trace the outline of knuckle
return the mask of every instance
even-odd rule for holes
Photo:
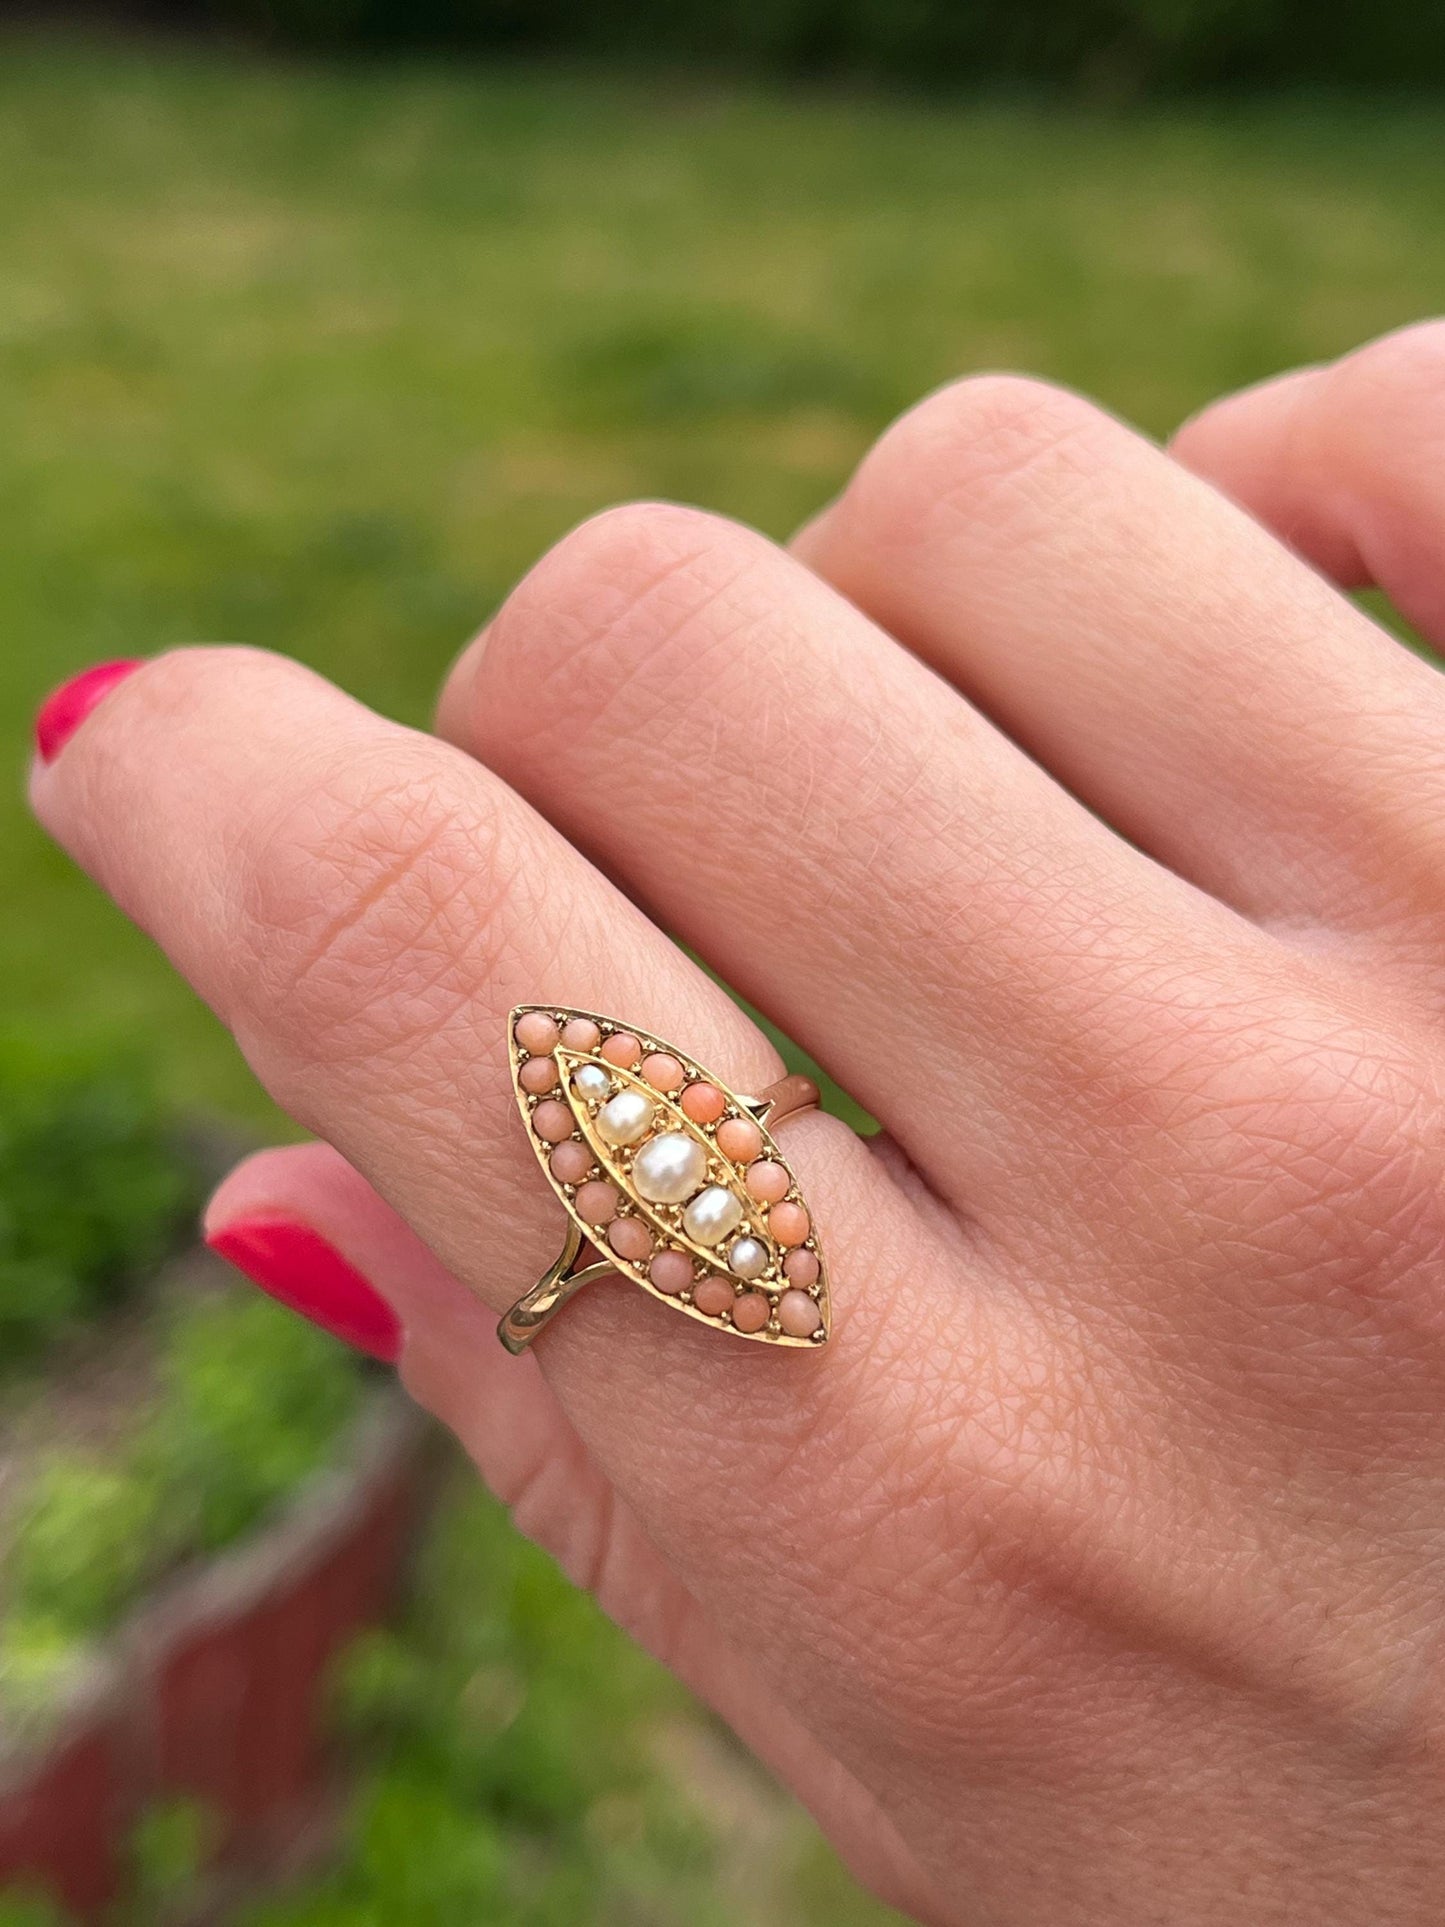
[[[1419,425],[1415,411],[1423,405],[1433,418],[1441,413],[1445,387],[1445,320],[1433,319],[1408,326],[1371,342],[1335,364],[1330,379],[1344,403],[1358,405],[1364,421],[1377,423],[1380,404],[1393,411],[1409,409],[1414,427]]]
[[[881,518],[893,533],[914,539],[932,529],[939,515],[962,509],[976,517],[981,502],[1019,494],[1056,500],[1060,487],[1069,488],[1095,468],[1094,454],[1101,437],[1121,432],[1106,414],[1072,392],[1031,377],[1001,374],[968,377],[925,399],[890,428],[865,459],[849,492],[868,523]]]
[[[585,523],[560,542],[515,590],[492,624],[487,651],[489,686],[504,693],[509,746],[526,737],[548,744],[560,726],[572,727],[579,716],[626,724],[621,709],[629,689],[645,676],[652,700],[665,691],[671,679],[695,679],[700,654],[738,626],[737,612],[719,617],[719,609],[739,599],[740,585],[766,547],[763,538],[718,516],[668,504],[638,503],[611,509]]]
[[[1228,1248],[1313,1299],[1347,1291],[1353,1303],[1396,1293],[1403,1280],[1438,1267],[1445,1233],[1439,1166],[1445,1135],[1438,1090],[1428,1065],[1405,1043],[1306,1002],[1265,1025],[1247,1026],[1217,1053],[1184,1134],[1190,1171],[1208,1189],[1211,1216]]]
[[[446,1024],[495,965],[506,940],[506,902],[521,867],[485,802],[448,783],[428,745],[391,742],[373,752],[333,763],[311,784],[260,819],[241,856],[240,979],[252,1018],[285,1063],[308,1065],[408,1053],[418,1039]]]

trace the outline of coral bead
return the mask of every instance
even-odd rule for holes
[[[540,1011],[530,1011],[523,1014],[517,1021],[514,1032],[517,1043],[524,1050],[533,1054],[548,1053],[555,1047],[559,1036],[558,1027],[554,1019]]]
[[[723,1154],[738,1163],[749,1163],[757,1157],[762,1147],[761,1133],[754,1120],[742,1117],[733,1117],[727,1119],[717,1127],[716,1141]]]
[[[815,1300],[805,1291],[795,1288],[784,1292],[779,1303],[779,1320],[783,1331],[792,1337],[809,1338],[821,1325],[822,1319],[820,1310]]]
[[[773,1206],[768,1215],[768,1229],[778,1243],[785,1246],[800,1246],[808,1236],[810,1228],[809,1214],[801,1204],[791,1201],[784,1201]]]
[[[576,1122],[568,1105],[557,1099],[545,1099],[535,1107],[532,1116],[532,1124],[537,1134],[547,1142],[558,1143],[572,1135]]]
[[[706,1082],[695,1082],[685,1087],[680,1100],[681,1108],[692,1121],[702,1124],[715,1122],[722,1114],[726,1106],[726,1101],[721,1091],[715,1086]]]

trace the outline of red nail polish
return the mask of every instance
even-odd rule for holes
[[[366,1279],[326,1241],[308,1227],[291,1219],[249,1218],[209,1232],[206,1244],[274,1298],[358,1349],[391,1364],[400,1355],[403,1333],[397,1314]]]
[[[47,764],[52,763],[81,723],[114,687],[141,664],[138,659],[125,659],[94,665],[53,691],[41,705],[35,720],[35,739],[40,758]]]

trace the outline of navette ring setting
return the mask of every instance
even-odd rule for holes
[[[508,1023],[512,1084],[530,1145],[568,1218],[565,1242],[555,1262],[501,1320],[497,1334],[508,1351],[521,1354],[580,1289],[599,1278],[623,1276],[661,1303],[709,1327],[758,1343],[809,1350],[826,1343],[830,1326],[828,1274],[814,1221],[773,1134],[782,1119],[818,1105],[818,1090],[809,1078],[788,1074],[757,1097],[738,1094],[680,1049],[632,1024],[576,1008],[527,1004],[513,1009]]]

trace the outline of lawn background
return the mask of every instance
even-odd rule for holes
[[[1022,367],[1078,386],[1160,435],[1213,394],[1436,310],[1445,290],[1445,113],[1429,102],[1279,102],[1102,116],[1017,103],[914,103],[536,70],[268,64],[218,52],[28,37],[0,40],[0,711],[18,793],[31,711],[47,687],[90,660],[200,639],[240,639],[298,655],[384,711],[421,725],[448,660],[544,546],[593,509],[640,494],[697,501],[782,537],[829,496],[888,418],[929,387],[975,368]],[[226,1040],[148,948],[33,829],[16,802],[0,811],[2,1022],[47,1036],[140,1044],[175,1102],[222,1112],[252,1130],[283,1130]],[[842,1889],[803,1848],[778,1920],[844,1921]],[[697,1918],[664,1890],[628,1921]]]

